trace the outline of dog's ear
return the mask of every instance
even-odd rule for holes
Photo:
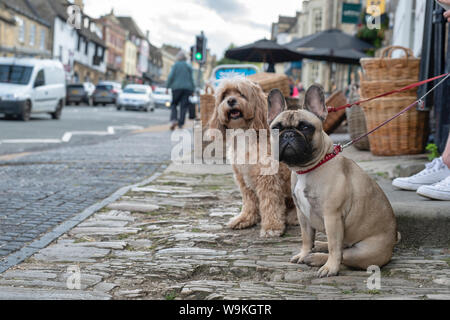
[[[317,84],[314,84],[310,86],[305,95],[304,108],[305,109],[313,113],[323,122],[326,120],[328,114],[328,110],[325,103],[325,97],[323,87]]]
[[[266,96],[260,85],[253,82],[249,88],[251,92],[250,98],[249,100],[251,107],[255,110],[254,117],[251,124],[250,128],[256,130],[264,129],[268,129],[267,117],[267,113]]]
[[[268,124],[271,124],[274,119],[281,113],[287,109],[286,102],[284,97],[282,93],[279,89],[272,89],[269,94],[268,97]]]

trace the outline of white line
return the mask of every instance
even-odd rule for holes
[[[26,144],[43,143],[48,144],[61,143],[61,140],[55,139],[9,139],[5,140],[1,140],[1,143],[8,144],[18,144],[22,143]]]
[[[94,135],[99,136],[112,135],[116,134],[116,131],[121,130],[140,130],[144,127],[133,125],[124,125],[122,126],[108,126],[106,131],[80,131],[66,132],[61,139],[14,139],[0,140],[0,144],[4,143],[11,144],[35,144],[33,143],[49,144],[66,143],[70,141],[74,135]]]

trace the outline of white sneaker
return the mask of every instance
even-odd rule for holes
[[[426,185],[432,185],[441,181],[450,176],[450,170],[443,162],[441,157],[436,159],[435,159],[430,163],[426,164],[426,168],[417,174],[410,177],[402,178],[398,178],[394,180],[392,184],[396,187],[402,189],[408,190],[415,191],[420,187]]]
[[[429,186],[421,186],[417,191],[418,194],[422,196],[436,200],[439,200],[450,201],[450,174],[447,178],[433,185]]]

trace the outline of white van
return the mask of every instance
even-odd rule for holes
[[[22,58],[8,58],[0,57],[0,113],[5,114],[6,118],[18,117],[24,121],[29,121],[31,113],[49,113],[53,119],[60,119],[61,114],[64,104],[66,94],[65,77],[65,72],[60,61],[52,60],[46,60]]]

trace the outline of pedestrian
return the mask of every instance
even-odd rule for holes
[[[450,201],[450,132],[445,148],[441,157],[434,159],[431,163],[427,164],[425,169],[417,174],[406,178],[398,178],[393,181],[393,186],[397,187],[401,189],[416,191],[420,195],[432,199]],[[448,20],[450,23],[450,9],[443,14]],[[450,0],[439,0],[439,2],[450,6]]]
[[[171,120],[171,130],[174,130],[178,124],[178,128],[182,129],[185,123],[186,113],[189,107],[189,98],[195,90],[192,67],[186,62],[187,58],[184,52],[180,51],[176,57],[177,62],[173,65],[168,78],[166,87],[171,89],[172,89],[172,100],[170,122]],[[180,103],[180,112],[179,117],[177,107]]]

